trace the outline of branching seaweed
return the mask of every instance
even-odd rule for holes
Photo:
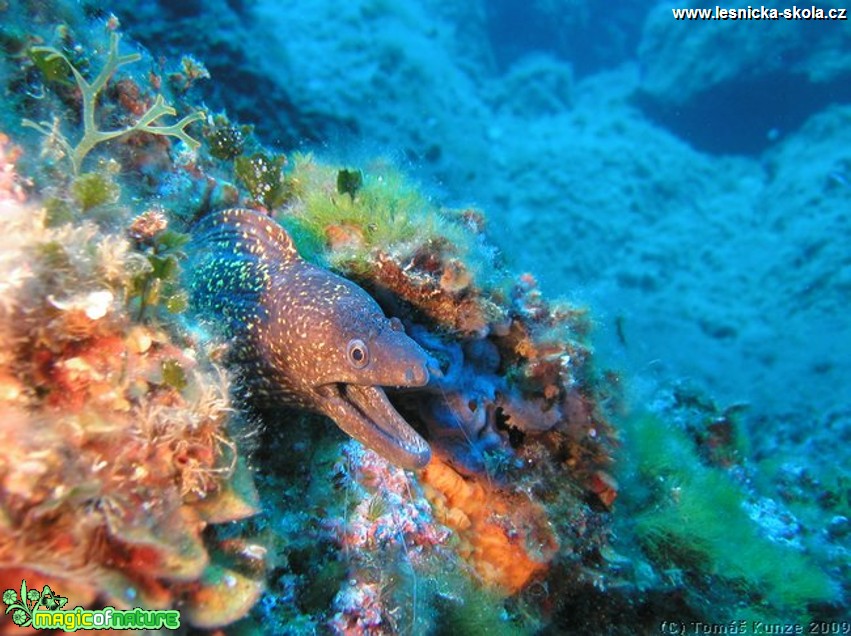
[[[142,59],[139,53],[120,55],[118,49],[120,37],[115,31],[110,37],[109,51],[106,62],[98,75],[90,83],[62,52],[52,47],[33,47],[31,52],[45,55],[45,61],[62,60],[67,64],[74,76],[82,94],[84,133],[77,145],[73,149],[67,139],[62,138],[60,142],[65,149],[72,163],[75,174],[79,174],[82,163],[88,153],[99,143],[134,132],[145,132],[157,135],[176,137],[193,149],[199,148],[200,143],[188,135],[185,130],[188,125],[205,117],[199,110],[170,125],[155,123],[163,117],[177,115],[176,109],[166,104],[162,94],[157,96],[152,106],[140,118],[135,124],[118,130],[106,131],[99,130],[95,121],[95,112],[97,97],[117,69]],[[47,122],[38,123],[24,118],[23,125],[35,129],[48,136],[55,134]]]

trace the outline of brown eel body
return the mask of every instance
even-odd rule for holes
[[[267,402],[284,404],[328,415],[344,432],[405,469],[423,468],[431,458],[428,444],[395,410],[381,387],[419,387],[429,382],[429,355],[405,333],[398,319],[388,319],[371,296],[351,281],[301,259],[289,235],[272,218],[248,209],[229,209],[206,216],[193,231],[195,257],[191,273],[193,301],[200,314],[223,325],[228,336],[234,340],[235,357],[253,388]]]

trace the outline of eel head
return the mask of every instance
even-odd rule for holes
[[[406,335],[399,319],[387,319],[371,298],[358,288],[353,294],[337,298],[333,310],[332,328],[324,332],[322,352],[317,352],[310,375],[315,409],[331,418],[342,430],[402,468],[421,469],[429,462],[431,453],[427,443],[392,406],[382,387],[421,387],[428,382],[432,358],[412,339]]]

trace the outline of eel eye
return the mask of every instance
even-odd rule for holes
[[[357,369],[363,369],[369,362],[369,354],[367,346],[361,339],[353,339],[348,343],[347,352],[348,359],[351,365]]]

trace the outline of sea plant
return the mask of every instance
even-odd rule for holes
[[[337,172],[337,190],[339,194],[348,194],[353,200],[357,192],[363,185],[363,174],[360,170],[342,169]]]
[[[119,129],[106,131],[98,129],[95,114],[98,96],[117,69],[142,59],[139,53],[120,55],[118,49],[120,37],[114,30],[110,35],[109,50],[105,64],[93,81],[89,82],[62,52],[52,47],[37,46],[30,49],[32,55],[41,61],[40,67],[53,69],[47,75],[48,79],[57,77],[56,65],[59,60],[70,69],[81,92],[84,130],[82,137],[74,148],[65,136],[58,135],[57,139],[71,161],[75,175],[79,174],[85,157],[97,144],[135,132],[144,132],[156,135],[177,137],[193,150],[199,147],[200,143],[188,135],[185,129],[189,124],[204,119],[204,112],[197,111],[170,125],[155,123],[163,117],[176,115],[177,111],[166,103],[162,95],[157,95],[154,102],[135,124]],[[23,125],[37,130],[46,136],[55,136],[56,132],[48,122],[39,123],[24,118]]]
[[[267,154],[259,152],[250,156],[242,155],[235,158],[234,165],[235,174],[238,180],[248,191],[251,197],[268,209],[274,208],[283,204],[290,195],[290,188],[284,174],[284,168],[287,162],[286,157],[282,154]]]
[[[71,192],[74,200],[84,212],[101,205],[118,201],[121,191],[110,174],[105,171],[84,173],[76,177],[71,186]]]
[[[334,167],[317,162],[309,155],[294,154],[289,178],[296,200],[288,215],[278,218],[294,237],[300,248],[309,254],[315,251],[332,265],[350,273],[368,268],[373,250],[409,256],[418,246],[429,245],[432,252],[450,245],[457,255],[471,256],[469,248],[470,236],[456,224],[449,222],[418,188],[400,173],[383,164],[369,166],[367,170]]]
[[[771,540],[747,513],[745,492],[723,469],[702,463],[692,441],[683,431],[653,415],[644,415],[629,422],[631,457],[635,472],[626,481],[653,485],[649,491],[635,490],[631,496],[644,501],[631,514],[631,522],[636,531],[639,542],[649,555],[665,567],[712,576],[749,596],[764,599],[771,611],[800,618],[812,603],[831,603],[837,599],[837,590],[832,580],[805,552]]]
[[[232,123],[224,114],[217,114],[204,126],[203,133],[208,145],[209,153],[218,160],[229,161],[240,156],[243,152],[246,141],[250,139],[254,127],[247,125],[240,125]]]
[[[127,299],[131,303],[138,302],[137,318],[141,320],[145,318],[148,307],[162,306],[171,314],[181,314],[187,307],[187,296],[179,282],[179,262],[186,257],[183,248],[189,239],[188,235],[164,228],[146,239],[136,239],[139,247],[145,249],[150,267],[132,279]]]

